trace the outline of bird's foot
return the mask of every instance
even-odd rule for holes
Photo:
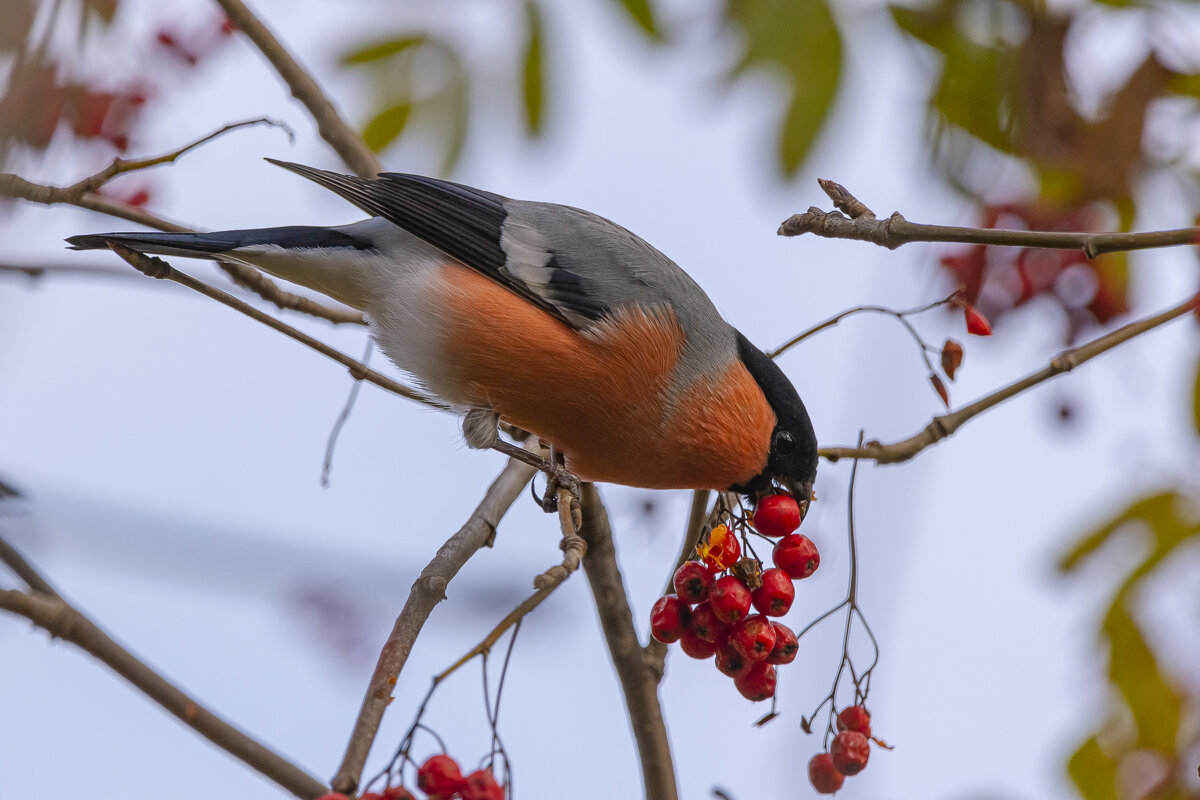
[[[542,497],[538,498],[536,492],[531,485],[535,500],[547,514],[559,511],[560,491],[566,490],[570,499],[570,513],[575,530],[579,529],[582,523],[581,514],[581,480],[564,465],[561,455],[552,449],[549,459],[543,469],[547,477],[547,484]]]
[[[489,408],[471,408],[464,416],[462,422],[462,429],[464,440],[469,449],[493,449],[499,439],[498,428],[500,417],[496,412]]]

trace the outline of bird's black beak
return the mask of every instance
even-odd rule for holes
[[[813,481],[802,483],[788,479],[780,480],[787,490],[799,504],[801,520],[802,522],[807,513],[811,502],[815,499],[813,491]]]

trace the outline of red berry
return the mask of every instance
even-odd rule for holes
[[[729,645],[735,650],[746,658],[753,661],[760,661],[766,659],[771,653],[775,645],[776,639],[775,631],[767,617],[755,614],[747,617],[735,625],[729,636]]]
[[[772,620],[771,625],[776,635],[775,645],[766,661],[771,664],[780,665],[791,663],[795,658],[798,651],[798,641],[793,631],[784,624]]]
[[[988,336],[992,335],[992,329],[989,322],[985,316],[976,309],[973,305],[965,304],[963,308],[967,330],[969,334],[980,336]]]
[[[752,593],[752,601],[755,609],[766,616],[783,616],[791,609],[795,596],[795,588],[789,575],[781,569],[775,568],[769,568],[761,573],[762,585]]]
[[[871,737],[870,714],[861,706],[856,705],[845,708],[837,715],[837,727],[839,731],[853,731],[858,732],[869,738]]]
[[[681,600],[690,604],[695,604],[704,600],[713,581],[713,576],[700,562],[689,561],[682,564],[673,577],[673,588]]]
[[[740,545],[736,536],[726,525],[719,525],[711,529],[707,541],[700,543],[697,547],[697,551],[706,565],[717,572],[722,571],[734,565],[741,557]]]
[[[741,578],[732,575],[722,577],[716,580],[709,589],[708,596],[708,601],[712,608],[713,612],[718,618],[727,623],[735,623],[744,617],[749,611],[752,600],[752,594],[749,588]]]
[[[160,44],[168,48],[174,48],[177,44],[175,36],[167,30],[160,30],[157,34],[157,39]]]
[[[444,754],[440,754],[430,757],[417,771],[418,787],[431,798],[448,799],[464,788],[465,783],[458,764],[455,760]]]
[[[765,700],[773,696],[776,688],[776,671],[775,667],[764,662],[758,662],[753,664],[748,672],[743,676],[735,679],[735,686],[742,695],[748,699],[755,702]]]
[[[348,800],[347,796],[341,793],[331,792],[316,798],[316,800]]]
[[[689,628],[684,633],[679,642],[684,653],[693,658],[700,659],[706,659],[714,656],[721,646],[701,639]]]
[[[359,796],[358,800],[385,800],[384,795],[376,792],[367,792]]]
[[[383,794],[384,800],[416,800],[411,792],[402,786],[395,786],[386,788]]]
[[[504,789],[496,781],[490,768],[486,770],[480,769],[465,777],[466,784],[461,793],[462,800],[504,800]]]
[[[715,663],[718,670],[724,674],[735,679],[746,675],[750,670],[754,662],[747,659],[731,647],[727,645],[716,654]]]
[[[730,631],[730,625],[717,617],[714,610],[709,602],[705,601],[696,606],[692,611],[688,629],[692,633],[698,638],[706,642],[721,645],[728,638]]]
[[[667,644],[677,641],[682,635],[687,626],[690,614],[689,607],[673,594],[668,594],[656,601],[651,612],[651,634],[658,641]]]
[[[813,756],[808,765],[809,780],[819,794],[834,794],[843,786],[845,776],[834,767],[831,755],[823,752]]]
[[[796,500],[789,495],[783,494],[773,494],[762,499],[755,510],[753,517],[753,525],[763,535],[774,538],[778,538],[793,532],[799,527],[801,521],[799,505]]]
[[[819,566],[820,560],[819,553],[814,543],[806,536],[799,534],[789,534],[780,540],[774,547],[772,557],[775,565],[784,571],[794,580],[806,578],[813,574]]]
[[[835,736],[830,748],[830,754],[835,768],[844,775],[849,776],[856,775],[864,769],[867,763],[869,755],[869,739],[861,733],[856,731],[843,731]]]

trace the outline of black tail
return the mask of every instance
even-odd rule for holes
[[[117,243],[138,251],[152,254],[202,258],[216,258],[221,254],[243,248],[258,246],[274,246],[286,249],[305,249],[343,247],[362,249],[370,247],[369,243],[335,229],[307,226],[291,226],[275,228],[238,230],[201,233],[121,232],[73,236],[66,240],[73,250],[107,249],[110,243]]]

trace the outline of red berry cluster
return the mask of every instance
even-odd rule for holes
[[[868,760],[871,740],[870,715],[861,705],[846,707],[837,715],[837,727],[839,732],[834,738],[828,751],[817,754],[809,761],[808,770],[810,782],[819,794],[831,794],[837,792],[842,786],[846,777],[856,775],[864,769]]]
[[[504,800],[505,794],[504,788],[498,783],[490,769],[481,769],[464,776],[457,762],[446,754],[439,754],[428,758],[417,771],[417,786],[428,800]],[[403,786],[392,786],[381,792],[366,792],[358,800],[416,800],[416,796]],[[329,793],[316,800],[351,800],[347,796],[337,793]]]
[[[774,567],[762,571],[755,590],[741,575],[729,572],[742,558],[737,536],[725,524],[714,527],[706,541],[697,546],[698,560],[685,562],[673,576],[674,593],[660,598],[651,609],[651,632],[655,639],[667,644],[679,641],[682,650],[694,659],[715,658],[716,669],[734,679],[736,688],[746,698],[756,702],[775,696],[776,666],[792,662],[799,646],[793,630],[771,618],[786,615],[796,597],[793,581],[809,577],[819,566],[819,554],[811,539],[793,532],[800,524],[799,504],[790,495],[770,495],[759,502],[753,517],[753,526],[761,535],[778,539],[773,552]]]

